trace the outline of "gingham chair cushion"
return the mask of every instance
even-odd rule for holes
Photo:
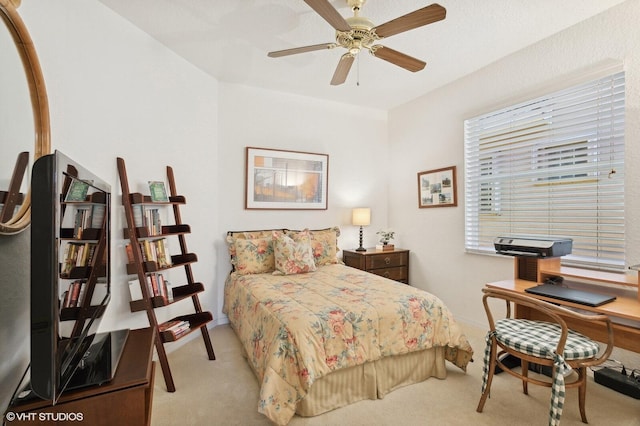
[[[495,324],[497,341],[510,348],[523,353],[542,358],[553,359],[556,347],[561,334],[561,328],[558,324],[524,319],[514,319],[508,318],[499,320]],[[596,356],[599,350],[599,345],[591,339],[569,329],[563,356],[564,360],[588,359]]]
[[[505,318],[497,321],[495,325],[495,332],[491,331],[487,334],[487,345],[485,352],[482,392],[485,390],[490,359],[491,340],[494,338],[503,345],[519,352],[542,358],[554,360],[555,374],[553,378],[551,400],[549,416],[549,425],[554,426],[559,424],[564,402],[565,393],[564,376],[571,372],[571,367],[565,363],[565,360],[587,359],[597,356],[599,349],[599,345],[591,339],[569,329],[563,355],[556,354],[555,350],[561,335],[561,328],[558,324],[533,320]]]

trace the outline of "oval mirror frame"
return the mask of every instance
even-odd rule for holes
[[[22,62],[28,83],[34,121],[34,157],[33,161],[42,156],[50,153],[50,123],[47,93],[41,68],[32,40],[26,27],[17,10],[22,0],[0,0],[0,17],[11,34]],[[23,203],[10,220],[0,224],[0,234],[14,234],[22,231],[29,226],[31,217],[30,188]]]

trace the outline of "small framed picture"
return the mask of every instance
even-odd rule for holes
[[[417,173],[418,183],[418,196],[419,208],[440,207],[448,207],[457,206],[456,166],[453,166],[439,169],[421,172]]]
[[[149,181],[149,185],[151,200],[154,202],[168,202],[169,200],[166,190],[165,185],[163,181]]]

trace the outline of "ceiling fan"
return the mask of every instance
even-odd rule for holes
[[[426,66],[425,62],[379,44],[375,44],[378,40],[442,20],[446,17],[446,9],[438,4],[432,4],[377,26],[369,19],[360,15],[360,10],[367,0],[345,0],[355,15],[346,19],[326,0],[304,0],[311,8],[331,25],[336,31],[336,42],[320,44],[269,52],[268,57],[279,57],[319,50],[341,47],[345,48],[348,52],[342,55],[331,81],[331,85],[339,85],[344,83],[356,56],[362,49],[366,49],[374,56],[413,72],[421,71]]]

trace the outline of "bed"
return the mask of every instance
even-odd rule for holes
[[[446,378],[445,360],[465,371],[473,353],[471,346],[445,305],[435,296],[416,288],[346,266],[337,257],[338,227],[319,230],[276,230],[229,232],[227,237],[233,270],[225,282],[223,311],[241,342],[248,362],[260,383],[258,410],[276,424],[287,424],[294,415],[313,416],[360,400],[380,398],[397,388],[422,381],[430,377]]]

